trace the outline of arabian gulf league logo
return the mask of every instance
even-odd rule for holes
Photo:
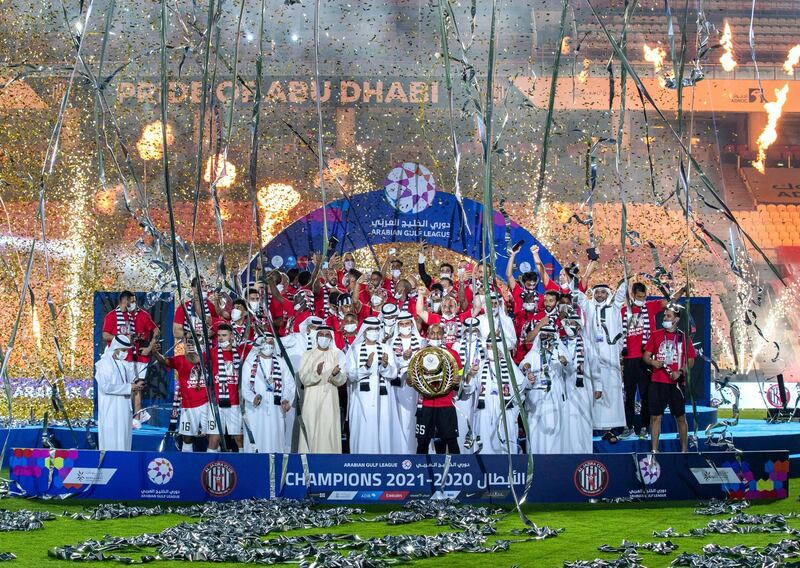
[[[156,485],[165,485],[172,479],[174,472],[173,466],[169,460],[162,457],[158,457],[149,462],[147,469],[147,475],[149,480]]]
[[[397,166],[389,172],[384,182],[384,189],[387,200],[394,208],[402,213],[420,213],[432,204],[436,193],[436,185],[429,169],[419,163],[411,162],[406,162]]]

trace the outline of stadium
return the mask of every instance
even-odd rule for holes
[[[0,295],[6,308],[0,312],[0,560],[23,566],[118,562],[295,563],[306,566],[384,566],[392,563],[533,566],[789,566],[800,557],[796,472],[800,471],[800,354],[796,274],[800,274],[800,99],[795,92],[800,57],[800,5],[793,1],[513,0],[403,0],[69,1],[33,3],[14,0],[0,4]]]

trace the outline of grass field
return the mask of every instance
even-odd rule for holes
[[[525,511],[536,524],[565,529],[558,537],[547,540],[512,544],[508,551],[492,554],[491,559],[484,555],[460,553],[414,562],[414,566],[482,566],[559,567],[566,560],[615,559],[616,555],[597,552],[597,547],[602,544],[619,545],[623,539],[642,542],[664,540],[652,537],[652,531],[672,527],[681,532],[704,525],[714,517],[693,515],[694,502],[669,503],[574,504],[562,505],[529,505]],[[13,552],[18,558],[7,566],[75,566],[75,563],[54,560],[47,557],[47,550],[55,546],[78,543],[88,538],[99,538],[105,535],[130,536],[146,532],[156,532],[189,519],[175,515],[103,521],[81,521],[64,518],[46,522],[44,529],[27,532],[0,532],[0,552]],[[645,566],[666,566],[681,552],[699,552],[702,546],[710,542],[728,545],[762,546],[788,537],[784,534],[730,534],[705,537],[672,539],[680,548],[671,555],[661,556],[645,551],[641,552]],[[450,527],[438,527],[431,521],[393,527],[380,523],[358,522],[333,528],[293,531],[281,534],[289,535],[331,533],[356,534],[364,538],[394,534],[434,534],[451,531]],[[68,500],[57,502],[32,501],[15,498],[0,500],[0,508],[13,509],[48,510],[55,514],[72,513],[82,510],[86,504]],[[800,513],[800,505],[796,496],[800,490],[800,480],[796,479],[790,482],[790,499],[753,505],[747,513]],[[511,529],[523,527],[521,521],[512,513],[497,524],[498,534],[492,538],[507,539],[521,538],[510,533]],[[369,508],[366,517],[375,517],[388,508]],[[176,566],[176,561],[163,561],[150,564],[154,566]],[[791,519],[789,526],[800,529],[800,519]],[[81,566],[109,565],[108,563],[82,562]],[[200,563],[206,565],[222,566],[218,563]]]

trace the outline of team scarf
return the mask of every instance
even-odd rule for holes
[[[476,355],[482,360],[486,360],[486,352],[481,341],[477,338],[470,340],[463,338],[461,344],[458,354],[465,370],[470,368],[476,357]]]
[[[360,346],[359,353],[359,367],[366,367],[367,363],[368,355],[367,343],[363,342]],[[387,395],[388,391],[385,378],[378,371],[379,385],[379,395]],[[379,343],[376,344],[377,349],[376,354],[380,367],[380,360],[382,359],[384,352],[382,345]]]
[[[236,346],[252,345],[252,342],[246,336],[246,332],[249,326],[245,323],[240,325],[231,323],[231,327],[233,328],[233,334]]]
[[[223,350],[217,342],[217,355],[218,367],[217,378],[219,386],[219,406],[225,408],[229,408],[231,404],[228,389],[228,384],[238,385],[238,379],[241,363],[238,352],[234,347],[231,351],[233,356],[234,375],[229,377],[225,369],[227,368]]]
[[[184,318],[183,328],[185,332],[190,333],[190,323],[197,315],[195,309],[195,302],[193,298],[183,303],[185,307],[187,307],[186,311],[189,317]],[[211,320],[211,314],[206,300],[201,297],[201,301],[204,317]],[[201,337],[200,341],[202,341]]]
[[[116,321],[116,335],[130,335],[134,333],[134,321],[138,311],[138,307],[134,312],[129,312],[118,307],[115,309]]]
[[[444,315],[441,316],[440,324],[444,330],[443,344],[447,345],[451,345],[456,342],[461,334],[462,325],[461,321],[457,315],[455,315],[451,318],[446,319]]]
[[[605,336],[606,342],[610,345],[615,345],[624,335],[624,327],[622,332],[619,333],[612,339],[608,330],[607,321],[607,315],[608,309],[613,307],[607,303],[606,303],[601,306],[593,302],[594,304],[593,308],[595,311],[594,325],[602,330]],[[599,311],[599,318],[598,316]]]
[[[492,378],[494,371],[494,361],[487,358],[483,366],[480,384],[479,394],[477,406],[479,410],[485,408],[485,396],[488,389],[496,385]],[[510,386],[510,373],[507,360],[503,356],[499,362],[501,373],[501,382],[503,389],[504,397],[507,397],[507,408],[513,408],[514,404],[513,397],[510,396],[511,391]],[[492,385],[487,384],[492,380]]]
[[[649,312],[647,309],[647,305],[640,307],[631,305],[627,311],[626,316],[627,316],[623,321],[623,334],[628,338],[628,334],[637,328],[637,323],[641,325],[642,331],[642,345],[645,345],[649,339],[651,333]],[[633,308],[638,307],[640,311],[637,313],[633,313]],[[634,322],[629,328],[629,321]]]
[[[420,340],[418,335],[411,333],[413,334],[407,338],[411,340],[410,349],[415,352],[419,350],[420,346]],[[402,345],[402,341],[403,337],[399,334],[395,336],[393,343],[393,348],[396,353],[398,349],[404,351]]]
[[[281,405],[282,393],[283,373],[277,357],[274,355],[270,357],[272,365],[270,380],[272,384],[270,389],[274,394],[273,399],[274,405]],[[255,379],[259,368],[261,364],[261,358],[259,354],[253,364],[250,375],[250,388],[252,392],[255,392]],[[269,381],[265,381],[269,385]]]

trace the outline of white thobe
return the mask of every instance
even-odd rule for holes
[[[494,363],[488,359],[483,364],[477,378],[479,380],[474,397],[476,404],[474,413],[475,421],[475,431],[481,442],[481,449],[475,453],[487,454],[507,454],[506,439],[506,431],[502,420],[503,410],[500,401]],[[509,395],[504,395],[506,406],[505,412],[510,448],[512,454],[519,453],[518,434],[518,423],[519,409],[524,398],[520,400],[516,398],[511,381],[516,381],[520,396],[524,397],[524,391],[527,380],[514,362],[509,361]],[[484,408],[478,408],[481,390],[484,392]]]
[[[255,349],[248,356],[242,368],[242,385],[241,390],[245,403],[245,415],[254,439],[251,443],[247,434],[244,438],[244,452],[249,453],[285,453],[285,435],[286,427],[285,414],[280,404],[275,404],[275,394],[273,371],[273,357],[261,357]],[[283,359],[279,357],[277,360],[281,374],[281,400],[294,401],[295,395],[295,384]],[[253,364],[257,364],[255,377],[252,376]],[[261,396],[260,404],[255,406],[255,398]]]
[[[475,386],[479,379],[479,376],[474,377],[470,383],[466,383],[466,377],[473,363],[480,369],[483,363],[481,347],[482,341],[476,338],[471,341],[471,345],[464,349],[463,345],[464,339],[460,339],[454,343],[452,349],[462,358],[463,374],[462,382],[459,389],[459,395],[454,399],[458,423],[458,442],[461,453],[471,453],[476,449],[474,443],[469,449],[464,446],[468,433],[474,441],[476,435],[474,424],[474,411],[476,403],[476,394],[477,390]],[[462,353],[466,353],[466,358],[462,357]]]
[[[626,425],[624,406],[623,384],[620,358],[625,339],[621,335],[623,328],[621,310],[625,302],[626,286],[624,282],[606,304],[598,305],[594,300],[590,301],[583,292],[574,291],[585,320],[585,327],[583,333],[585,349],[585,375],[594,391],[602,393],[601,397],[593,402],[593,429],[605,430]],[[602,312],[605,308],[605,329],[602,323]]]
[[[307,334],[303,331],[299,331],[290,334],[280,339],[288,356],[295,374],[299,372],[302,356],[314,346],[316,341],[316,333]],[[296,406],[293,404],[289,411],[285,414],[284,419],[286,424],[285,431],[285,442],[283,452],[288,453],[295,452],[299,446],[299,439],[302,434],[300,429]],[[295,391],[299,396],[302,408],[304,392],[300,385],[297,385],[293,375],[291,381],[295,387]],[[294,404],[294,396],[292,401]]]
[[[565,408],[565,377],[571,362],[567,351],[559,340],[555,340],[551,349],[542,355],[538,336],[521,364],[521,369],[526,369],[526,365],[530,365],[530,371],[534,376],[534,383],[529,385],[526,395],[526,410],[528,421],[528,452],[534,454],[552,454],[563,453],[563,439]],[[562,364],[558,357],[567,358],[567,365]],[[545,383],[548,378],[550,382],[549,388]]]
[[[573,454],[586,454],[593,453],[592,414],[594,396],[591,382],[584,377],[584,386],[580,387],[576,385],[577,377],[577,366],[573,365],[568,370],[565,380],[565,393],[566,401],[562,435],[562,453]],[[569,354],[568,360],[576,362],[577,339],[571,338],[566,341],[565,347]]]
[[[392,450],[390,422],[392,407],[388,393],[389,381],[397,376],[397,369],[394,354],[391,350],[383,348],[388,357],[388,364],[383,366],[377,354],[377,344],[367,346],[367,354],[375,353],[371,367],[359,366],[359,353],[362,347],[358,344],[347,352],[347,375],[350,386],[348,402],[348,416],[350,428],[350,454],[389,454]],[[387,395],[380,395],[380,377],[384,377],[387,390]],[[368,385],[369,390],[361,391],[361,385]]]
[[[116,450],[127,451],[131,450],[132,438],[132,423],[131,384],[128,366],[122,361],[115,360],[110,353],[105,353],[96,365],[96,374],[98,398],[98,433],[100,450]],[[108,347],[107,352],[112,348]]]
[[[411,454],[416,453],[416,414],[419,397],[419,393],[406,383],[407,373],[410,360],[406,360],[403,356],[394,354],[397,367],[397,376],[400,381],[400,386],[389,386],[389,394],[392,406],[392,412],[390,421],[391,439],[391,454]],[[403,352],[411,348],[411,336],[407,337],[400,337]],[[383,345],[387,350],[393,348],[393,340],[391,339]]]

